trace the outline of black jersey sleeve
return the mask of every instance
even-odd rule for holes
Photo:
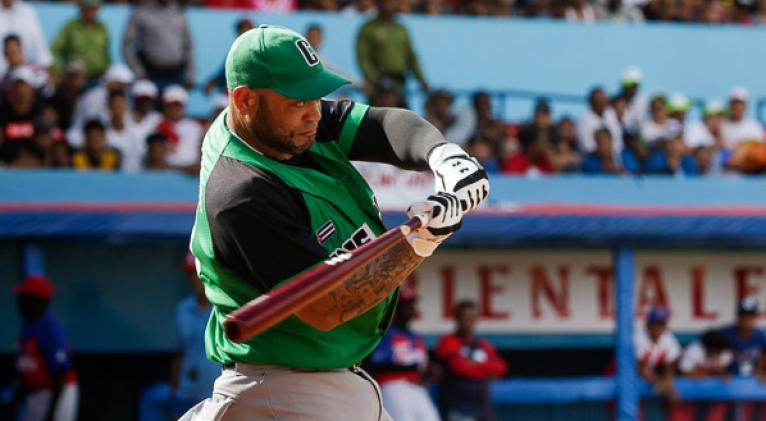
[[[338,141],[350,160],[386,163],[405,169],[420,170],[427,170],[428,155],[434,147],[447,142],[438,129],[412,111],[396,108],[366,107],[347,100],[336,101],[322,100],[322,119],[319,124],[317,141]]]
[[[290,277],[327,258],[328,254],[315,239],[310,228],[309,214],[301,194],[288,186],[274,174],[234,159],[220,157],[207,180],[205,206],[216,258],[220,263],[253,284],[263,292],[270,290],[281,281]]]

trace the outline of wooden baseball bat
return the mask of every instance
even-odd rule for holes
[[[227,315],[224,324],[224,329],[228,338],[237,343],[245,342],[272,327],[337,287],[353,275],[355,271],[403,241],[413,231],[427,223],[427,215],[417,215],[402,225],[392,229],[354,250],[325,261],[280,287],[260,296]]]

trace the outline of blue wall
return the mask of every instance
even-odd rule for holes
[[[562,21],[459,17],[413,16],[403,16],[402,21],[410,29],[425,72],[432,86],[471,90],[482,88],[497,90],[517,90],[582,95],[596,83],[615,90],[621,71],[628,65],[639,65],[646,75],[644,92],[650,93],[659,90],[680,91],[691,97],[724,99],[729,89],[737,83],[748,87],[753,97],[766,96],[766,79],[761,76],[766,64],[766,56],[758,53],[766,43],[766,27],[714,26],[683,24],[653,24],[635,25],[609,22],[587,25],[569,23]],[[219,67],[233,38],[233,24],[240,17],[249,16],[257,23],[281,24],[303,32],[310,22],[320,22],[325,28],[325,44],[321,52],[333,65],[358,76],[354,52],[354,38],[364,18],[339,14],[305,13],[279,15],[191,8],[188,14],[192,26],[198,66],[197,80],[205,79]],[[47,37],[51,39],[66,20],[78,14],[74,4],[37,3],[37,8]],[[111,5],[103,7],[102,16],[112,30],[113,58],[121,60],[120,43],[129,12],[129,6]],[[520,118],[527,116],[530,108],[529,100],[509,102],[509,117]],[[557,113],[580,113],[580,104],[555,104]],[[208,109],[200,94],[191,101],[196,114],[205,115]]]

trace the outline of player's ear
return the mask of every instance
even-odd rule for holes
[[[232,104],[238,111],[250,114],[254,112],[258,105],[258,102],[252,90],[244,86],[239,86],[230,93],[230,100]]]

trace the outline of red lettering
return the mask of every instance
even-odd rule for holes
[[[664,281],[661,273],[658,267],[654,266],[649,266],[644,269],[644,275],[639,289],[638,300],[638,304],[636,311],[638,316],[643,318],[648,308],[655,306],[659,306],[671,310],[668,304],[667,294]]]
[[[557,316],[561,318],[566,318],[570,316],[569,301],[569,268],[565,266],[558,267],[559,283],[558,292],[554,287],[544,268],[538,264],[530,268],[530,276],[532,280],[532,284],[531,293],[533,318],[538,319],[543,317],[540,300],[543,295],[552,307]]]
[[[455,266],[444,266],[439,271],[442,284],[442,319],[452,319],[454,314],[455,296]]]
[[[510,271],[509,266],[494,266],[492,267],[482,266],[478,268],[478,273],[480,288],[480,317],[487,319],[506,319],[510,317],[510,313],[506,311],[497,311],[492,308],[492,296],[501,293],[505,290],[504,286],[500,284],[494,284],[492,281],[493,274],[496,273],[503,275],[507,275]]]
[[[612,287],[613,283],[613,268],[610,266],[590,266],[586,269],[586,273],[596,276],[596,288],[598,311],[598,317],[601,319],[610,319],[614,316]]]
[[[692,306],[692,317],[696,319],[713,320],[718,317],[718,312],[708,311],[705,308],[705,291],[704,268],[696,266],[690,269],[691,284],[692,294],[691,292]]]
[[[756,275],[756,276],[763,275],[763,267],[753,266],[747,266],[743,267],[734,267],[734,275],[736,286],[736,292],[737,302],[743,298],[760,293],[760,288],[756,285],[750,284],[751,276]]]

